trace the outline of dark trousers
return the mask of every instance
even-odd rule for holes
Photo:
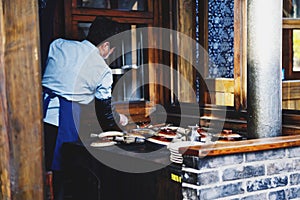
[[[57,136],[58,131],[58,127],[47,123],[44,123],[44,139],[45,157],[45,163],[46,171],[52,171],[51,169],[53,157],[54,156],[54,152]]]
[[[44,149],[45,155],[45,163],[46,171],[52,171],[53,175],[53,191],[54,199],[57,200],[63,200],[63,196],[64,192],[63,187],[64,176],[62,171],[55,171],[51,170],[52,163],[54,152],[56,141],[58,131],[58,127],[47,123],[44,123],[44,145],[45,151]]]

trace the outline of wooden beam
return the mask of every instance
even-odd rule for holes
[[[6,113],[8,112],[6,97],[5,71],[4,66],[5,68],[4,54],[5,56],[5,27],[3,11],[3,5],[1,0],[0,2],[0,14],[1,12],[0,19],[0,39],[1,37],[0,44],[0,113],[2,113],[0,116],[0,172],[0,199],[10,199],[11,197],[10,187],[11,183],[10,179],[9,158],[10,153],[9,151],[8,128],[8,121]]]
[[[2,0],[0,8],[2,12],[0,17],[1,31],[0,79],[1,84],[0,91],[1,102],[0,107],[1,113],[0,123],[1,127],[0,142],[0,161],[0,199],[44,199],[43,172],[42,120],[41,97],[40,48],[39,41],[38,2],[29,0],[16,0],[6,1]]]

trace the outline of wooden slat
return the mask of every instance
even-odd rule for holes
[[[215,156],[231,154],[250,152],[269,150],[291,147],[300,146],[300,135],[292,136],[286,136],[267,138],[263,138],[250,140],[230,142],[225,143],[201,145],[201,146],[186,147],[180,148],[180,152],[185,155],[193,155],[201,157],[204,156]]]
[[[206,84],[210,86],[209,87],[210,91],[207,91],[207,97],[210,98],[211,104],[215,104],[219,106],[234,106],[234,89],[235,91],[234,82],[235,84],[234,79],[226,78],[218,78],[214,79],[205,79]]]
[[[283,28],[285,29],[300,28],[300,20],[298,19],[283,19]]]
[[[234,94],[230,93],[225,93],[217,92],[215,93],[216,99],[216,105],[225,106],[233,106],[234,98]]]
[[[234,83],[235,85],[234,79],[230,78],[208,78],[204,81],[209,85],[213,92],[218,91],[216,92],[230,93],[234,93]]]
[[[231,93],[236,89],[235,85],[236,81],[232,79],[221,78],[218,78],[214,79],[206,79],[205,82],[209,85],[212,91],[210,91],[211,96],[211,102],[212,104],[221,105],[232,106],[234,100],[231,100],[229,93]],[[292,81],[284,81],[282,85],[282,92],[283,108],[286,109],[300,109],[299,107],[300,93],[300,81],[296,80]],[[225,101],[225,96],[228,96],[227,101]],[[209,97],[208,93],[207,96]],[[216,93],[219,92],[221,93]]]
[[[287,125],[283,125],[282,127],[282,131],[283,135],[287,136],[290,135],[298,135],[299,137],[300,133],[300,127],[298,126]]]
[[[77,15],[87,15],[102,16],[119,17],[123,17],[140,18],[153,18],[153,14],[149,12],[131,11],[110,10],[100,9],[82,8],[78,9],[73,9],[73,10],[72,14]]]
[[[9,195],[7,190],[10,185],[11,199],[33,199],[40,200],[44,199],[43,172],[42,112],[41,105],[41,83],[39,43],[38,6],[38,2],[29,0],[11,0],[9,1],[2,1],[1,23],[2,29],[1,34],[2,46],[4,41],[4,52],[1,48],[1,60],[4,54],[4,63],[2,59],[0,74],[6,73],[1,79],[1,98],[7,98],[7,110],[5,101],[1,101],[1,109],[4,109],[2,114],[7,116],[7,122],[1,129],[1,141],[10,140],[5,144],[1,143],[1,148],[5,147],[6,153],[1,152],[1,163],[1,168],[9,159],[10,169],[9,174],[6,168],[0,169],[1,179],[10,177],[10,181],[0,183],[1,187],[1,192],[6,191],[2,194]],[[5,122],[6,120],[2,118],[1,123]],[[9,153],[7,150],[9,144]],[[2,187],[5,187],[4,191]]]
[[[124,17],[121,18],[117,17],[111,17],[111,19],[120,23],[125,23],[142,24],[149,24],[153,23],[153,19],[149,18],[142,19],[138,18],[134,18]],[[73,20],[79,22],[92,22],[95,18],[97,16],[88,15],[90,16],[74,15],[73,16]]]
[[[282,99],[285,100],[299,100],[300,98],[300,81],[283,81],[282,86]]]
[[[126,103],[117,103],[115,104],[116,110],[120,113],[131,115],[136,115],[149,116],[150,112],[154,109],[153,106],[154,104],[150,102],[143,102],[129,103],[124,102]]]
[[[285,109],[291,109],[289,110],[294,109],[296,108],[296,103],[292,100],[285,100],[283,101],[282,102],[282,108]]]
[[[234,98],[234,94],[232,93],[216,92],[209,92],[211,93],[207,94],[208,96],[211,100],[211,104],[214,104],[218,106],[233,106]]]
[[[288,87],[300,87],[300,81],[298,80],[287,80],[282,82],[282,86],[283,88]]]

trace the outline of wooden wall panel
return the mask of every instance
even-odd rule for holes
[[[1,12],[0,20],[1,29],[0,76],[1,87],[0,92],[0,108],[1,114],[0,123],[1,127],[0,144],[0,199],[44,199],[43,187],[43,156],[41,94],[40,51],[39,38],[38,1],[24,0],[13,0],[7,1],[1,0],[1,4],[0,8]]]

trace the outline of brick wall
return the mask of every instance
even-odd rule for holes
[[[182,184],[182,189],[184,200],[191,200],[195,199],[208,200],[218,199],[243,200],[275,200],[300,199],[300,147],[294,147],[292,148],[285,148],[269,151],[264,151],[227,155],[212,157],[206,157],[202,158],[191,156],[184,156]]]

